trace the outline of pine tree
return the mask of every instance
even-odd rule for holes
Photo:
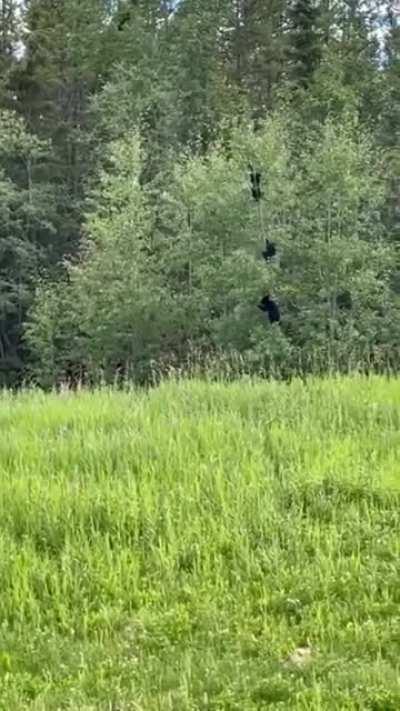
[[[103,0],[87,0],[83,3],[76,0],[30,0],[27,4],[25,16],[24,56],[13,76],[13,90],[18,100],[17,105],[32,131],[52,143],[52,152],[48,156],[44,171],[46,179],[50,179],[58,194],[58,253],[54,257],[59,258],[65,253],[76,250],[79,239],[84,180],[88,172],[90,124],[89,117],[90,98],[101,80],[103,59],[101,50],[104,37],[106,10]]]
[[[9,384],[21,375],[25,353],[22,340],[23,322],[32,298],[38,271],[46,255],[46,250],[52,237],[53,198],[51,189],[37,178],[40,173],[40,161],[46,156],[47,145],[28,132],[24,123],[16,114],[8,111],[1,111],[0,116],[0,385]]]
[[[285,40],[283,32],[286,3],[282,0],[239,0],[235,2],[230,2],[230,12],[226,12],[227,30],[226,39],[229,50],[230,66],[230,73],[237,83],[240,90],[245,91],[255,116],[265,116],[265,112],[273,107],[274,99],[274,94],[283,75],[285,67]]]
[[[388,208],[388,218],[392,233],[398,241],[400,234],[400,201],[399,197],[400,175],[400,22],[392,3],[390,3],[387,16],[388,28],[385,45],[384,68],[384,86],[385,108],[379,134],[382,144],[388,149],[387,156],[387,171],[390,177],[391,193]]]
[[[400,145],[400,25],[398,16],[395,14],[391,6],[388,13],[388,32],[385,45],[385,62],[384,71],[387,90],[388,88],[387,101],[385,108],[385,118],[384,120],[385,132],[384,140],[386,144],[395,145]]]
[[[287,26],[289,78],[296,85],[300,87],[306,88],[313,76],[319,64],[322,52],[318,22],[319,20],[319,11],[313,0],[294,0],[288,11],[288,22]]]
[[[0,103],[4,106],[9,105],[12,100],[12,93],[9,88],[9,79],[16,60],[16,54],[19,47],[20,27],[18,9],[18,5],[16,0],[0,0]]]

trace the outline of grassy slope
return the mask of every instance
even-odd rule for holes
[[[178,709],[341,709],[399,710],[400,608],[400,381],[375,378],[316,381],[308,383],[166,384],[149,393],[98,393],[64,397],[29,394],[0,396],[0,709]],[[290,651],[308,640],[317,647],[312,663],[303,670],[281,664]]]

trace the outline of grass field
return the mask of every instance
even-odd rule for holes
[[[400,711],[400,380],[349,378],[286,383],[244,381],[228,384],[197,382],[166,383],[151,391],[79,393],[61,396],[30,393],[0,395],[0,709],[150,711],[294,709]],[[289,657],[300,645],[310,650],[303,664]]]

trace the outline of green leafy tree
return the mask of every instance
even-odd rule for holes
[[[258,135],[238,133],[234,147],[235,159],[228,161],[216,152],[203,163],[193,160],[179,182],[182,187],[181,210],[183,227],[185,211],[189,208],[193,214],[189,231],[182,229],[164,261],[172,265],[176,263],[175,249],[187,263],[186,290],[200,310],[211,340],[229,349],[270,353],[273,347],[278,354],[320,352],[323,362],[344,360],[361,352],[365,354],[389,338],[389,325],[396,323],[397,313],[390,289],[390,274],[393,270],[394,256],[385,236],[382,217],[387,186],[382,176],[382,156],[376,153],[371,139],[356,120],[350,116],[336,122],[328,121],[310,131],[307,140],[301,135],[294,121],[280,118],[269,121]],[[281,302],[284,315],[282,331],[261,324],[254,307],[263,289],[273,291]],[[265,181],[265,195],[261,215],[251,204],[248,192],[246,167],[249,159],[257,162]],[[277,243],[281,256],[280,263],[269,266],[260,263],[261,241],[265,235]],[[181,275],[176,282],[182,286],[185,282]]]
[[[81,262],[68,267],[69,280],[61,289],[59,285],[51,289],[45,285],[38,290],[36,303],[27,332],[28,341],[38,357],[39,371],[49,378],[60,377],[73,365],[81,364],[84,370],[110,372],[131,367],[138,378],[153,358],[161,353],[170,330],[175,328],[174,315],[168,296],[164,291],[151,256],[153,220],[146,197],[140,185],[141,153],[138,137],[131,134],[112,144],[107,155],[107,167],[101,170],[98,189],[91,194],[91,209],[86,226],[87,236]]]
[[[152,361],[182,364],[193,348],[205,353],[239,353],[249,367],[287,373],[306,368],[345,367],[385,355],[397,340],[398,311],[391,287],[394,260],[381,217],[386,191],[379,152],[353,115],[338,121],[329,120],[313,127],[306,139],[301,138],[295,118],[278,114],[268,120],[256,135],[251,129],[238,129],[232,137],[232,155],[228,157],[223,145],[216,144],[206,157],[192,156],[177,163],[170,186],[159,195],[159,210],[155,221],[147,189],[140,184],[142,157],[137,136],[114,142],[98,188],[92,195],[93,207],[87,223],[88,247],[81,263],[70,270],[70,285],[41,296],[34,310],[29,331],[31,343],[47,358],[56,341],[63,338],[64,347],[56,354],[58,372],[72,358],[72,344],[78,343],[87,368],[101,367],[109,377],[120,364],[126,364],[139,378],[149,374]],[[282,326],[270,325],[256,307],[259,300],[267,291],[280,301],[283,316]],[[247,163],[256,165],[263,175],[264,199],[257,205],[250,196]],[[279,258],[268,265],[260,258],[265,237],[277,243]],[[53,315],[53,337],[49,328],[49,313]],[[61,334],[60,323],[69,325]]]
[[[285,246],[286,254],[282,260],[282,289],[290,306],[288,328],[296,343],[308,351],[318,349],[335,362],[345,362],[346,358],[368,357],[382,342],[394,347],[397,337],[397,311],[390,285],[390,277],[395,265],[395,256],[388,242],[382,218],[388,186],[382,174],[383,155],[375,149],[372,138],[361,128],[359,120],[350,115],[339,122],[329,121],[309,133],[299,157],[298,175],[301,180],[301,207],[296,213],[296,232]]]

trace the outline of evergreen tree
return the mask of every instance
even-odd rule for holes
[[[288,15],[288,54],[289,76],[290,80],[296,85],[303,88],[307,87],[314,74],[320,62],[322,51],[318,24],[319,18],[319,10],[314,1],[315,0],[293,0],[293,3],[289,6]]]
[[[21,49],[19,42],[21,29],[19,20],[18,5],[16,0],[0,0],[0,105],[8,108],[13,100],[13,96],[9,88],[9,83],[10,75],[15,64],[17,52]]]
[[[400,174],[400,27],[398,14],[394,11],[393,3],[390,3],[387,16],[388,28],[385,45],[384,68],[384,85],[385,109],[381,120],[379,136],[382,143],[387,149],[387,171],[390,178],[391,189],[387,219],[393,235],[397,241],[400,237],[400,201],[399,196]]]
[[[80,228],[84,181],[87,175],[90,158],[89,146],[90,124],[88,116],[90,96],[101,82],[102,58],[102,45],[107,12],[102,0],[88,0],[83,3],[76,0],[28,0],[24,17],[25,32],[24,39],[24,56],[13,76],[13,90],[17,98],[18,109],[27,121],[31,130],[52,143],[52,151],[48,156],[44,178],[51,181],[57,191],[58,215],[57,231],[58,235],[57,250],[53,256],[59,260],[65,252],[69,253],[77,250]]]
[[[43,266],[46,255],[46,250],[52,237],[53,198],[51,189],[36,178],[40,172],[40,162],[46,157],[47,145],[29,133],[22,120],[14,113],[3,111],[0,114],[0,385],[9,384],[21,376],[26,355],[22,340],[23,324],[27,310],[30,305],[39,269]]]

